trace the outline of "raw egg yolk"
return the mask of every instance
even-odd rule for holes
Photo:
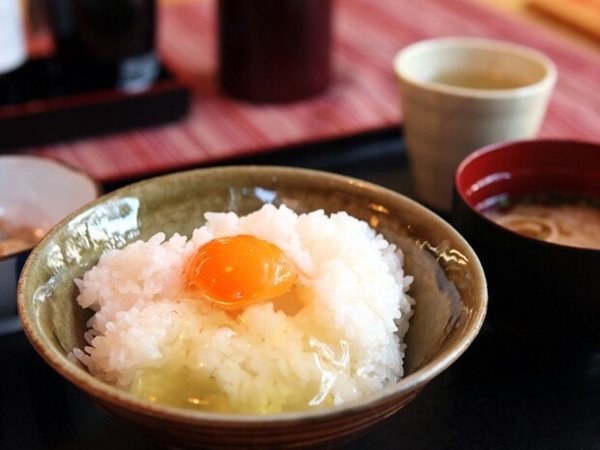
[[[294,264],[276,245],[249,235],[236,235],[212,240],[198,248],[185,264],[184,273],[186,286],[192,294],[206,298],[223,309],[233,310],[279,296],[287,292],[296,281],[296,270]]]

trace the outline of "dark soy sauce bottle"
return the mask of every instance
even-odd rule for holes
[[[159,65],[155,50],[156,28],[156,0],[48,0],[48,13],[56,47],[56,55],[61,67],[65,83],[70,90],[79,91],[83,90],[116,88],[133,93],[143,91],[152,85],[159,73]]]

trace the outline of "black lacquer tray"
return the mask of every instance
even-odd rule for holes
[[[177,120],[185,116],[189,108],[190,93],[187,87],[162,63],[156,80],[150,87],[139,93],[129,93],[105,84],[101,81],[89,83],[84,87],[73,87],[63,82],[57,60],[53,58],[40,58],[28,62],[18,73],[18,93],[9,97],[0,95],[0,151],[39,145],[156,125]]]

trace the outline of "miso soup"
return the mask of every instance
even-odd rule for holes
[[[596,249],[600,249],[600,198],[577,195],[552,193],[522,197],[517,199],[505,198],[497,202],[490,208],[486,208],[483,212],[486,216],[500,225],[515,232],[532,238],[569,246]]]

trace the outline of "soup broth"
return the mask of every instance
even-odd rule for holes
[[[500,225],[525,236],[558,244],[594,249],[600,249],[600,199],[582,196],[576,196],[560,194],[543,194],[545,195],[530,196],[517,199],[504,199],[483,212],[486,216]]]
[[[34,228],[26,225],[15,226],[10,224],[4,220],[0,218],[0,257],[20,252],[35,245],[40,240],[44,233],[43,230]]]

